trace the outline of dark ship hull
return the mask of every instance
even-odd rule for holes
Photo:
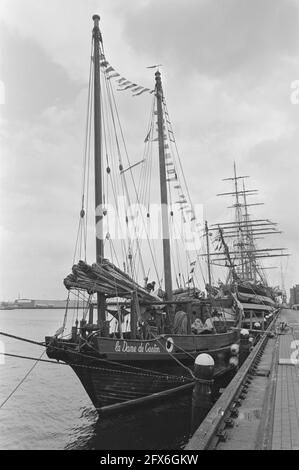
[[[112,410],[116,408],[124,408],[167,396],[192,388],[193,380],[188,368],[192,370],[196,356],[201,353],[207,353],[212,356],[215,362],[214,378],[222,375],[232,369],[229,361],[231,357],[231,345],[239,342],[239,334],[236,330],[228,333],[218,334],[196,335],[173,335],[157,340],[126,340],[107,338],[94,338],[90,344],[85,344],[79,352],[78,345],[69,341],[52,338],[46,338],[47,344],[47,356],[53,359],[62,360],[71,366],[77,375],[98,412]]]

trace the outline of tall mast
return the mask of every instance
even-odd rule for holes
[[[212,283],[211,278],[211,272],[210,255],[209,237],[209,235],[208,224],[206,220],[205,223],[205,229],[206,239],[207,255],[208,273],[208,277],[209,285],[210,287]]]
[[[94,22],[93,35],[93,40],[94,52],[93,56],[94,64],[94,149],[95,179],[95,212],[96,234],[96,263],[102,263],[104,255],[102,215],[103,194],[102,181],[102,127],[101,104],[101,93],[100,70],[100,43],[102,40],[99,24],[100,19],[99,15],[94,15],[92,18]]]
[[[162,225],[163,247],[164,274],[165,284],[166,300],[171,301],[172,299],[172,285],[171,262],[169,228],[168,217],[168,205],[167,190],[166,177],[165,154],[163,124],[163,111],[162,106],[163,94],[161,78],[161,74],[158,70],[155,74],[156,86],[157,109],[158,125],[159,160],[160,178],[161,208],[162,206]]]
[[[266,259],[276,257],[288,256],[290,255],[282,252],[286,248],[264,248],[260,249],[256,248],[255,241],[259,239],[261,235],[270,235],[282,233],[275,228],[277,224],[268,219],[251,219],[247,207],[261,205],[264,203],[247,204],[247,196],[254,196],[259,192],[255,189],[246,190],[244,180],[250,176],[237,176],[236,165],[234,162],[234,176],[230,178],[226,178],[222,181],[232,181],[234,184],[234,191],[216,194],[219,196],[235,196],[235,203],[228,208],[234,208],[236,216],[234,221],[213,224],[208,231],[219,231],[220,236],[225,253],[211,252],[205,254],[210,260],[211,265],[223,266],[220,262],[224,261],[226,266],[230,267],[230,274],[237,280],[257,282],[259,276],[263,284],[268,285],[263,270],[272,268],[263,268],[259,263],[259,259]],[[230,252],[225,239],[230,239],[237,240],[237,244],[234,244]],[[243,188],[239,189],[238,181],[243,179]],[[281,254],[275,254],[275,251],[281,251]],[[243,213],[241,208],[245,208]]]
[[[239,200],[238,181],[236,169],[236,164],[234,160],[234,175],[235,193],[235,197],[236,201],[235,206],[236,206],[235,210],[236,214],[236,222],[237,222],[239,226],[238,235],[238,240],[239,248],[241,251],[241,266],[242,276],[244,276],[244,269],[243,250],[244,246],[243,245],[243,239],[241,226],[242,218],[241,206]]]
[[[103,41],[99,27],[100,16],[95,14],[92,18],[94,22],[93,35],[93,44],[94,48],[93,52],[94,70],[94,154],[95,176],[95,213],[96,235],[96,262],[100,264],[103,262],[104,254],[103,231],[103,226],[102,222],[103,216],[103,198],[102,175],[102,127],[101,104],[101,92],[100,69],[100,43]],[[99,292],[97,295],[97,301],[98,323],[101,324],[105,321],[105,296]]]
[[[244,216],[246,228],[245,250],[254,250],[255,247],[253,237],[252,229],[250,224],[250,220],[248,210],[247,199],[245,189],[245,183],[243,179],[243,188],[244,210]],[[246,280],[252,281],[256,282],[256,266],[254,258],[254,254],[250,254],[248,257],[248,263],[245,263],[246,275]]]

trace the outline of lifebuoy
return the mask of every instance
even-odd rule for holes
[[[169,336],[166,340],[166,348],[167,352],[172,352],[174,348],[174,342],[172,338],[170,337]]]

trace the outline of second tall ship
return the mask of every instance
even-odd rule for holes
[[[270,239],[274,236],[281,233],[277,228],[277,224],[268,219],[254,217],[250,215],[249,211],[251,207],[264,205],[260,202],[248,202],[249,197],[257,195],[258,191],[254,189],[247,189],[245,183],[248,176],[237,175],[236,163],[234,163],[233,176],[223,180],[233,185],[232,191],[221,193],[216,196],[232,198],[232,204],[228,207],[233,213],[233,220],[220,222],[212,225],[208,230],[206,226],[206,234],[212,237],[213,252],[209,249],[205,255],[208,261],[209,269],[225,268],[225,278],[207,286],[211,296],[214,300],[228,298],[227,305],[232,306],[233,298],[237,301],[242,314],[242,326],[251,330],[263,330],[273,317],[273,312],[286,301],[286,293],[283,286],[270,287],[266,270],[275,268],[264,263],[266,260],[281,259],[289,256],[285,248],[271,246],[261,247],[261,240]],[[207,235],[207,243],[209,243],[209,239]]]

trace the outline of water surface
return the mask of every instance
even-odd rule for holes
[[[179,449],[187,439],[190,431],[190,394],[184,397],[177,398],[153,408],[142,409],[122,415],[114,416],[108,419],[100,419],[82,385],[70,367],[62,365],[39,363],[26,380],[0,411],[0,449],[116,449],[140,449],[144,450],[155,449]],[[52,335],[62,324],[64,311],[52,309],[0,311],[0,330],[12,334],[43,342],[45,335]],[[6,358],[4,364],[0,364],[0,404],[7,397],[32,366],[33,362],[16,358]],[[5,352],[20,355],[39,357],[44,350],[42,347],[0,336],[0,340],[4,342]],[[46,353],[43,358],[47,359]]]

